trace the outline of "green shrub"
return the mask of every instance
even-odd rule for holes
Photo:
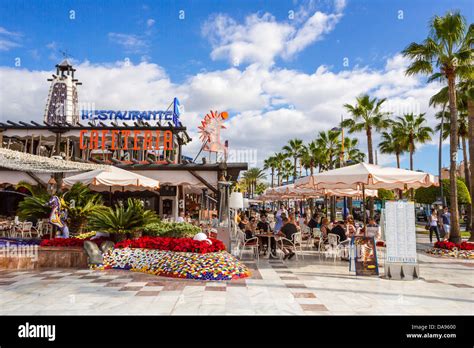
[[[395,195],[393,191],[392,190],[382,189],[378,189],[378,195],[377,199],[380,200],[393,200],[395,199]]]
[[[151,223],[157,222],[159,219],[155,212],[145,209],[141,201],[137,199],[128,198],[127,203],[126,204],[120,203],[115,205],[114,208],[106,207],[93,212],[88,222],[88,227],[96,231],[123,234],[127,234],[139,231],[145,226]]]
[[[418,203],[427,204],[431,204],[436,201],[440,194],[440,188],[438,187],[432,186],[427,188],[420,188],[415,191],[415,201]],[[469,192],[466,185],[462,179],[458,178],[457,180],[458,204],[471,204]],[[443,195],[446,197],[448,205],[450,198],[450,189],[449,185],[450,183],[449,179],[442,179],[443,189]]]
[[[173,237],[193,237],[202,230],[198,227],[187,223],[167,222],[161,221],[160,222],[154,223],[149,224],[144,227],[144,234],[152,236]]]

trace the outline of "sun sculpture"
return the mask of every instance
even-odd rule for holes
[[[225,146],[221,143],[220,136],[221,130],[226,128],[223,124],[224,120],[228,119],[228,113],[224,112],[210,111],[204,118],[199,127],[200,139],[204,142],[203,150],[211,152],[225,152],[226,150]]]

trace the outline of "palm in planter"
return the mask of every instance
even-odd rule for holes
[[[89,227],[98,231],[111,233],[114,234],[124,234],[128,236],[132,233],[141,230],[146,225],[159,221],[158,217],[155,212],[145,209],[141,201],[137,199],[129,198],[126,204],[119,203],[113,207],[105,207],[93,213],[89,221]]]
[[[35,186],[30,184],[26,182],[20,182],[16,185],[16,189],[21,188],[25,189],[32,195],[24,198],[19,204],[17,213],[20,219],[24,220],[31,219],[41,219],[46,218],[49,216],[51,209],[46,204],[48,203],[50,196],[45,189],[40,186]]]
[[[62,203],[68,211],[69,229],[74,233],[81,233],[87,222],[87,221],[93,213],[104,209],[102,196],[100,194],[94,193],[85,185],[81,183],[75,183],[62,197]]]

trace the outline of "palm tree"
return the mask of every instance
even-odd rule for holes
[[[461,241],[458,209],[456,171],[458,138],[457,121],[458,115],[456,97],[456,78],[460,73],[467,74],[473,71],[472,61],[474,53],[472,47],[474,40],[474,24],[467,29],[465,18],[458,12],[448,12],[444,17],[436,16],[429,22],[430,32],[427,38],[421,43],[412,43],[403,51],[403,55],[411,59],[412,63],[407,67],[406,74],[411,75],[418,74],[431,75],[429,81],[442,78],[446,78],[448,86],[449,106],[451,119],[450,150],[450,195],[451,227],[450,240],[457,243]]]
[[[389,113],[381,111],[381,107],[386,99],[380,99],[374,98],[372,99],[366,94],[356,98],[356,105],[345,104],[344,106],[348,112],[352,115],[352,118],[346,119],[341,122],[341,127],[349,129],[349,133],[359,132],[364,130],[367,137],[368,155],[369,163],[373,164],[374,162],[372,133],[374,128],[378,131],[387,128],[389,123],[386,117]]]
[[[355,164],[355,163],[359,163],[364,162],[365,158],[365,154],[358,149],[358,140],[357,138],[353,138],[345,137],[344,142],[344,151],[346,155],[348,161]]]
[[[287,184],[289,181],[289,179],[292,174],[294,174],[294,166],[291,162],[291,161],[287,159],[283,161],[282,166],[282,178],[285,179],[286,179]]]
[[[390,132],[382,132],[382,140],[379,144],[379,148],[382,154],[393,154],[396,156],[397,168],[400,168],[400,156],[406,151],[406,147],[402,142],[400,134],[397,134],[396,129],[392,128]]]
[[[274,155],[276,166],[275,164],[275,168],[277,171],[277,186],[280,186],[283,174],[283,163],[286,159],[286,158],[285,154],[281,153],[277,153]]]
[[[468,79],[457,83],[456,90],[457,108],[459,113],[458,118],[458,143],[460,138],[463,153],[464,169],[464,175],[467,187],[471,195],[473,194],[471,191],[471,169],[468,164],[467,147],[466,139],[469,138],[469,103],[473,103],[469,93],[469,89],[472,88],[473,82]],[[443,111],[436,113],[435,117],[442,121],[436,128],[437,132],[443,129],[442,139],[447,139],[450,135],[450,122],[451,118],[450,113],[445,111],[445,107],[449,100],[448,87],[443,87],[438,93],[431,97],[430,102],[430,106],[443,106]],[[466,229],[470,229],[471,223],[471,215],[472,207],[468,205],[467,209],[468,217],[466,227]],[[474,79],[474,72],[471,74]],[[472,112],[472,117],[474,117],[473,109]],[[474,96],[474,88],[472,92]]]
[[[277,160],[275,156],[271,156],[264,160],[264,170],[272,169],[271,170],[271,186],[273,189],[274,185],[274,179],[275,169],[277,168],[278,164]]]
[[[334,168],[336,158],[340,151],[341,145],[341,138],[340,140],[341,130],[330,130],[325,132],[324,131],[320,131],[316,140],[316,144],[320,150],[320,170],[328,170]]]
[[[314,140],[307,145],[305,146],[304,147],[301,154],[301,162],[304,167],[309,169],[311,171],[310,172],[311,177],[314,173],[314,169],[319,162],[320,162],[322,150],[317,144]]]
[[[300,139],[294,138],[296,139],[293,139],[289,140],[288,145],[285,145],[282,150],[283,150],[286,155],[287,156],[293,158],[294,162],[293,181],[295,181],[297,177],[297,162],[300,157],[301,157],[301,153],[303,149],[303,141]]]
[[[253,197],[256,190],[257,183],[261,180],[265,179],[266,175],[264,171],[258,168],[249,168],[243,175],[243,177],[247,182],[249,189],[249,197]]]
[[[402,117],[397,117],[397,119],[393,124],[394,134],[398,134],[400,138],[401,143],[407,145],[410,156],[410,170],[414,169],[413,157],[416,147],[417,143],[423,144],[431,140],[431,135],[434,131],[429,127],[425,126],[426,121],[424,113],[416,115],[409,113],[411,114],[406,114]]]

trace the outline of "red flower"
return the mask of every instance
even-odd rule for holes
[[[129,239],[115,244],[115,248],[124,248],[128,247],[133,248],[137,248],[154,249],[166,251],[184,252],[205,253],[215,252],[225,250],[225,246],[220,240],[209,238],[212,243],[211,245],[206,241],[197,241],[190,238],[153,237],[146,236],[131,240]]]
[[[40,246],[59,247],[83,247],[84,242],[91,239],[90,238],[82,239],[71,237],[73,238],[60,238],[46,239],[41,241]],[[95,242],[99,247],[105,240],[108,240],[105,238],[99,238],[91,240],[91,241]]]
[[[460,244],[456,244],[452,242],[448,241],[441,241],[435,243],[434,246],[436,248],[451,250],[455,248],[458,248],[458,250],[474,250],[474,243],[470,243],[465,241]]]

